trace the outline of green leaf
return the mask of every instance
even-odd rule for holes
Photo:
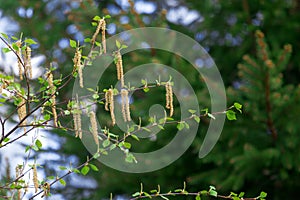
[[[237,118],[236,117],[236,113],[234,111],[230,110],[228,110],[227,112],[226,110],[226,115],[228,120],[236,120]]]
[[[177,125],[177,128],[179,131],[183,129],[185,126],[183,122],[179,122]]]
[[[126,149],[130,149],[131,148],[131,144],[127,142],[123,142],[123,145]]]
[[[244,196],[244,194],[246,193],[242,192],[238,195],[239,198],[240,196],[240,198]]]
[[[59,181],[61,185],[66,186],[66,182],[62,179],[59,180]]]
[[[11,139],[7,137],[2,141],[7,142]]]
[[[31,146],[27,146],[25,150],[25,153],[31,149]]]
[[[106,15],[105,14],[104,19],[108,19],[112,17],[110,15]]]
[[[2,52],[5,53],[7,53],[11,51],[11,49],[9,48],[2,48]]]
[[[51,118],[50,114],[45,114],[44,116],[44,120],[48,121],[48,120],[52,119]]]
[[[195,198],[195,200],[201,200],[200,194],[198,194]]]
[[[116,148],[117,145],[116,144],[112,144],[110,147],[110,151],[111,151]]]
[[[260,194],[260,198],[265,198],[267,195],[268,194],[262,191]]]
[[[135,197],[140,196],[140,192],[134,192],[136,193],[132,194],[132,197]]]
[[[196,122],[199,123],[200,123],[200,117],[195,115],[194,117],[193,117]]]
[[[242,110],[242,105],[236,102],[235,101],[234,106],[235,108],[242,113],[241,108]]]
[[[131,133],[131,137],[138,141],[139,141],[139,139],[136,135],[132,134]]]
[[[97,21],[101,20],[101,17],[96,15],[96,16],[93,17],[94,22],[95,21]]]
[[[28,38],[30,39],[25,39],[25,41],[24,42],[29,45],[36,44],[38,43],[36,42],[32,39]]]
[[[117,39],[116,41],[116,45],[119,50],[121,48],[121,44]]]
[[[162,198],[166,200],[168,200],[170,199],[164,196],[159,196]]]
[[[91,38],[86,38],[85,37],[84,42],[87,43],[91,42]]]
[[[129,127],[127,131],[128,133],[133,132],[135,128],[133,127],[135,126],[130,126],[132,127]]]
[[[150,89],[148,87],[144,87],[143,90],[145,93],[149,92]]]
[[[12,47],[15,51],[19,51],[19,47],[15,44],[17,43],[12,43]]]
[[[92,24],[91,22],[92,26],[97,26],[99,24],[96,22],[92,22]]]
[[[88,165],[85,165],[81,170],[81,174],[83,175],[87,175],[87,173],[88,173],[90,169]]]
[[[0,33],[5,39],[9,39],[10,38],[6,35],[8,34],[3,33]]]
[[[90,168],[94,171],[99,171],[99,169],[97,168],[98,167],[92,164],[89,164]]]
[[[111,140],[107,139],[105,140],[104,140],[102,144],[104,148],[110,145],[110,141]]]
[[[71,170],[75,173],[80,174],[80,171],[77,169],[76,169]]]
[[[192,114],[196,113],[196,110],[190,109],[187,111],[190,112]]]
[[[40,150],[42,148],[42,144],[40,140],[37,139],[35,143],[35,144]]]
[[[34,144],[31,148],[36,151],[39,151],[39,148],[35,145]]]
[[[215,116],[210,113],[207,113],[208,117],[209,117],[214,120],[216,119]]]
[[[210,190],[209,193],[210,196],[217,197],[217,191],[214,190]]]
[[[75,48],[77,47],[77,42],[75,40],[71,40],[70,38],[69,44],[70,42],[70,47]]]
[[[68,169],[64,166],[59,166],[59,169],[61,170],[65,170]]]

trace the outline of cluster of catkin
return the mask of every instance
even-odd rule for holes
[[[124,76],[123,67],[122,60],[122,56],[119,50],[118,52],[117,50],[116,55],[116,63],[117,75],[117,79],[120,80],[121,84],[121,88],[125,87],[124,86]]]
[[[99,20],[97,28],[91,40],[92,45],[94,45],[96,41],[96,39],[101,29],[102,41],[102,47],[103,53],[106,53],[106,40],[105,33],[106,27],[106,23],[104,19],[105,18],[103,18]]]
[[[169,80],[168,83],[167,81],[165,85],[166,93],[166,108],[170,110],[170,116],[172,116],[174,112],[173,103],[173,93],[172,84]]]
[[[31,57],[31,48],[28,46],[27,45],[23,53],[22,52],[22,41],[20,40],[16,42],[16,44],[18,47],[18,51],[16,51],[16,53],[18,57],[18,64],[19,74],[20,80],[23,80],[23,74],[25,74],[27,78],[32,78],[32,74]],[[23,56],[24,63],[22,63],[22,58]]]
[[[108,89],[105,94],[105,109],[106,111],[110,111],[111,118],[112,122],[112,125],[115,125],[116,121],[114,113],[114,98],[113,89]]]
[[[79,77],[79,84],[82,89],[84,87],[83,82],[83,73],[82,71],[84,66],[83,65],[82,60],[81,62],[82,55],[81,51],[78,46],[76,49],[76,50],[73,60],[74,65],[73,72],[76,72],[77,70]]]
[[[53,75],[51,71],[49,70],[46,74],[47,80],[49,87],[49,89],[51,97],[51,101],[52,105],[51,105],[53,116],[54,126],[57,127],[58,125],[58,119],[56,109],[56,94],[55,96],[56,89],[53,83]]]

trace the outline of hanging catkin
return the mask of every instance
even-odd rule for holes
[[[92,110],[90,113],[90,117],[91,129],[94,140],[97,146],[99,146],[98,133],[98,129],[97,124],[96,115]]]
[[[20,80],[23,80],[23,68],[22,63],[20,59],[22,58],[22,52],[21,48],[22,44],[21,40],[19,40],[16,42],[16,46],[19,48],[17,52],[16,50],[17,57],[18,55],[18,63],[17,61],[18,65],[19,73]]]
[[[77,46],[76,50],[73,60],[74,66],[73,68],[73,72],[76,72],[77,70],[79,77],[79,84],[82,89],[84,87],[83,82],[83,74],[82,69],[83,71],[83,65],[81,60],[82,56],[82,54],[79,48]]]
[[[124,80],[123,67],[122,60],[122,56],[120,52],[121,51],[117,51],[116,53],[116,57],[117,61],[116,59],[117,76],[118,80],[122,81],[121,82],[121,88],[125,87],[124,86]]]
[[[27,115],[26,102],[24,98],[22,97],[21,96],[21,101],[19,102],[17,110],[18,114],[19,120],[23,122],[19,125],[23,126],[26,126],[27,122],[26,121],[28,120],[24,119],[26,120],[23,120]],[[26,131],[26,128],[24,127],[24,131]]]
[[[106,53],[106,38],[105,40],[106,23],[104,19],[105,18],[103,18],[99,20],[96,30],[91,40],[92,45],[94,45],[96,41],[96,39],[101,29],[102,33],[101,31],[102,37],[102,47],[103,53]]]
[[[105,109],[106,111],[110,111],[111,118],[112,122],[112,125],[115,125],[116,121],[114,113],[114,98],[113,89],[110,89],[106,91],[105,96]]]
[[[173,91],[172,86],[170,82],[171,81],[168,81],[165,86],[166,92],[166,108],[170,110],[170,116],[172,116],[174,111],[173,104]]]
[[[28,78],[32,78],[32,72],[31,57],[31,48],[28,46],[26,46],[25,53],[25,57],[24,61],[25,67],[25,73]]]
[[[78,138],[82,139],[82,134],[81,121],[81,117],[79,107],[80,109],[78,100],[77,98],[74,106],[73,109],[72,113],[73,111],[74,130],[75,128],[75,137],[80,137]]]
[[[123,118],[125,122],[130,121],[131,121],[130,114],[129,100],[128,95],[128,90],[124,89],[121,90],[122,107],[122,112]]]
[[[34,163],[33,170],[33,184],[34,182],[35,194],[38,190],[39,186],[37,173],[37,169],[35,164]]]
[[[106,23],[104,19],[102,19],[102,28],[101,26],[102,34],[102,43],[103,53],[106,54],[106,38],[105,34],[106,28]]]

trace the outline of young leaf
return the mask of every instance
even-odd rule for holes
[[[209,117],[214,120],[216,119],[215,116],[210,113],[207,113],[208,117]]]
[[[105,140],[104,140],[102,144],[104,148],[110,145],[110,141],[107,139]]]
[[[260,194],[260,198],[265,198],[267,195],[268,194],[262,191]]]
[[[195,198],[195,200],[201,200],[200,194],[198,194]]]
[[[66,186],[66,182],[62,179],[59,180],[59,181],[61,185]]]
[[[8,38],[7,34],[3,33],[0,34],[6,39],[8,39]]]
[[[40,140],[37,139],[35,143],[35,144],[40,150],[42,148],[42,144]]]
[[[68,169],[64,166],[59,166],[59,169],[61,170],[65,170]]]
[[[99,169],[97,168],[98,167],[92,164],[89,164],[90,168],[94,171],[99,171]]]
[[[183,122],[179,122],[177,125],[177,128],[179,131],[183,129],[185,126]]]
[[[85,165],[81,170],[81,174],[84,175],[86,175],[89,171],[90,169],[88,165]]]
[[[28,45],[37,44],[34,40],[29,38],[30,39],[25,39],[25,41],[24,42]]]
[[[226,115],[228,120],[236,120],[236,113],[234,111],[230,110],[228,110],[227,112],[226,110]]]
[[[242,108],[242,105],[236,102],[235,101],[234,106],[240,113],[242,113],[242,109],[241,111]]]
[[[117,39],[116,41],[116,45],[119,50],[121,48],[121,44]]]
[[[194,118],[194,120],[198,123],[200,123],[200,117],[199,117],[195,115]]]
[[[75,48],[76,48],[77,45],[76,41],[70,39],[70,47]]]

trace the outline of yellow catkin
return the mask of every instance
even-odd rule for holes
[[[117,51],[116,57],[117,61],[116,63],[117,73],[117,77],[119,81],[120,79],[121,83],[121,86],[123,89],[124,85],[124,80],[123,67],[122,60],[122,56],[120,52],[121,51]]]
[[[102,19],[102,28],[101,26],[102,32],[102,43],[103,53],[106,54],[106,38],[105,34],[106,28],[106,23],[104,19]]]
[[[130,121],[131,121],[130,114],[129,100],[128,95],[128,90],[124,89],[122,89],[121,92],[122,106],[122,110],[123,118],[125,122]]]
[[[19,104],[18,105],[18,111],[17,109],[19,119],[20,121],[24,119],[25,118],[27,114],[26,103],[25,99],[22,97],[21,96],[21,100]],[[19,125],[26,126],[27,122],[26,122],[27,120],[26,119]],[[25,128],[24,126],[24,130],[26,130]]]
[[[38,180],[37,171],[36,165],[34,165],[33,168],[33,181],[35,190],[35,194],[38,190],[39,186]]]
[[[167,82],[165,86],[166,92],[166,108],[170,110],[170,116],[172,116],[174,112],[173,103],[173,91],[172,86],[170,82]]]
[[[116,121],[114,113],[114,98],[113,89],[109,89],[105,94],[105,109],[106,111],[110,111],[111,118],[112,122],[112,125],[115,125]]]
[[[90,120],[92,132],[93,137],[95,142],[97,146],[99,146],[98,133],[98,129],[97,124],[96,115],[93,111],[91,112],[90,113]]]
[[[17,61],[18,65],[19,73],[20,80],[23,80],[23,68],[22,63],[20,59],[22,58],[22,53],[21,48],[22,44],[21,40],[19,40],[16,42],[16,46],[17,45],[19,49],[16,53],[18,56],[18,63]]]
[[[32,78],[32,72],[31,57],[31,48],[28,46],[26,46],[25,53],[25,71],[26,75],[28,78]]]

